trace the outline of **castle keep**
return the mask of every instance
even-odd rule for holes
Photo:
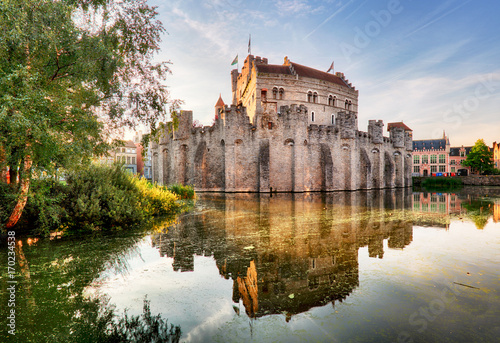
[[[153,144],[153,180],[161,184],[180,183],[193,185],[197,191],[254,192],[294,192],[348,190],[404,187],[411,186],[412,148],[412,131],[403,123],[393,123],[390,127],[388,138],[383,135],[384,123],[380,120],[370,120],[367,132],[359,131],[357,122],[358,92],[342,73],[332,74],[291,62],[286,56],[283,65],[269,65],[267,59],[248,55],[240,74],[237,69],[231,72],[233,100],[231,106],[226,106],[220,97],[215,107],[215,121],[212,126],[194,127],[192,111],[183,111],[180,116],[178,129],[173,132],[165,131],[157,144]]]

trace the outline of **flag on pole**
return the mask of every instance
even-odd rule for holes
[[[232,62],[231,65],[234,65],[238,63],[238,55],[236,55],[236,56]]]
[[[251,34],[249,34],[248,50],[248,54],[251,54]]]
[[[328,70],[327,71],[328,74],[331,70],[335,69],[334,68],[334,63],[332,60],[332,63]]]

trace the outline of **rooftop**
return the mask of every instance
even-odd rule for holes
[[[433,140],[414,140],[413,143],[413,150],[445,150],[446,148],[447,143],[447,139],[437,139]]]
[[[275,74],[294,75],[321,80],[337,84],[341,86],[346,87],[352,89],[356,89],[344,78],[342,73],[338,73],[334,74],[325,72],[290,61],[286,56],[285,61],[283,65],[279,65],[256,63],[257,72]]]

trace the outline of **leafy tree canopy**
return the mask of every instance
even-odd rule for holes
[[[479,139],[472,148],[465,161],[463,161],[461,165],[468,166],[481,173],[493,171],[494,167],[493,160],[493,153],[485,143],[483,139]]]
[[[166,113],[171,112],[175,119],[175,109],[180,102],[171,100],[164,81],[169,72],[169,62],[154,63],[153,56],[158,51],[160,39],[165,27],[155,19],[157,12],[143,0],[1,0],[0,5],[0,170],[8,166],[13,170],[20,170],[22,194],[25,199],[29,183],[25,182],[35,172],[44,171],[50,173],[62,167],[70,167],[95,154],[101,154],[109,149],[110,137],[114,129],[145,124],[155,133],[159,122],[165,119]]]

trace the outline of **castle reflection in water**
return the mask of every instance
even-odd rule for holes
[[[233,280],[233,301],[238,304],[241,300],[249,317],[257,317],[269,314],[286,313],[288,319],[292,315],[306,311],[313,307],[344,300],[359,285],[358,260],[358,249],[367,246],[369,257],[384,258],[384,239],[389,249],[402,249],[412,242],[413,225],[430,225],[448,228],[450,214],[462,215],[464,210],[462,204],[471,200],[454,194],[424,193],[414,193],[409,189],[324,193],[270,194],[203,194],[197,206],[199,210],[182,216],[178,222],[161,233],[153,234],[153,245],[159,249],[161,256],[173,257],[173,268],[177,271],[186,272],[194,270],[194,256],[214,256],[220,274],[225,278]],[[500,204],[497,200],[494,206],[494,219],[498,220]]]

